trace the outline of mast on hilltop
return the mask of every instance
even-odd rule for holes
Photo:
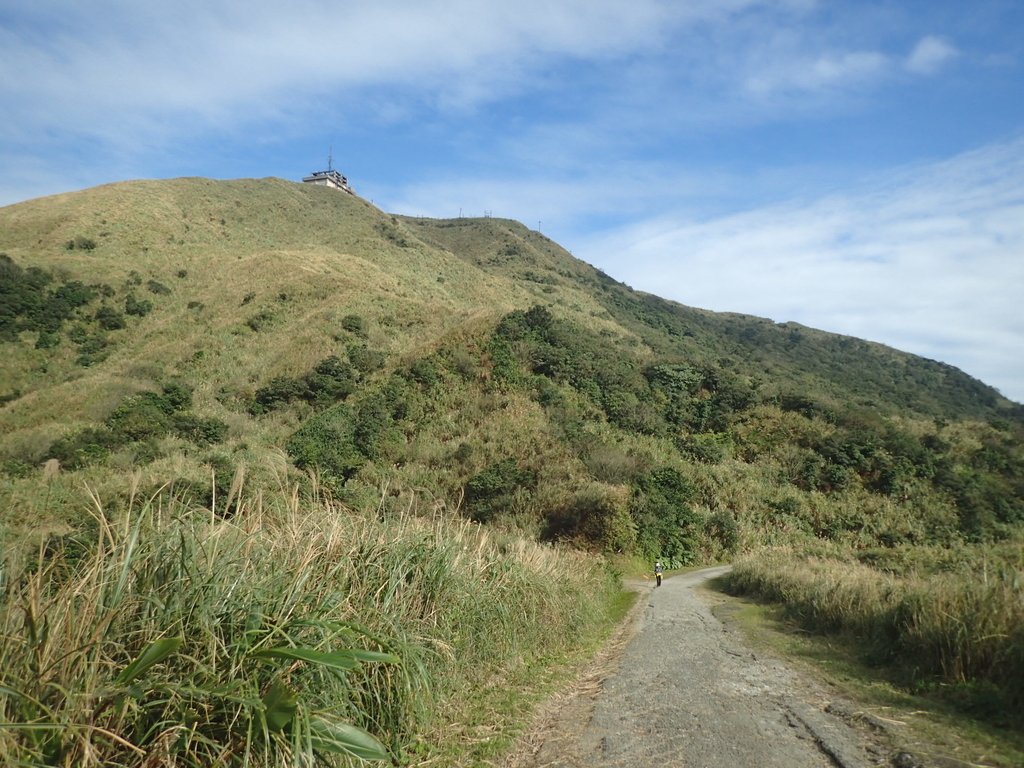
[[[355,194],[346,177],[333,168],[333,145],[329,151],[327,170],[314,172],[302,179],[303,183],[308,183],[322,186],[326,186],[346,192],[350,194]]]

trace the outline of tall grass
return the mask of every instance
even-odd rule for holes
[[[864,564],[837,559],[800,556],[788,551],[778,550],[748,557],[737,564],[729,578],[730,589],[784,605],[787,614],[811,631],[844,633],[858,640],[873,659],[898,665],[913,684],[926,686],[936,682],[956,690],[972,706],[999,713],[1000,719],[1024,726],[1020,713],[1024,710],[1024,568],[1017,557],[993,558],[974,552],[975,570],[959,569],[953,572],[930,572],[916,569],[899,575],[883,572]]]
[[[477,698],[486,696],[486,683],[532,656],[562,652],[601,627],[610,580],[600,566],[571,553],[492,535],[469,523],[438,517],[358,515],[326,499],[285,493],[238,504],[229,520],[165,497],[135,503],[115,518],[94,498],[95,529],[91,536],[53,539],[28,560],[7,557],[0,579],[0,762],[8,764],[164,766],[361,764],[365,758],[407,762],[407,749],[444,730],[438,711],[456,718]],[[4,552],[13,556],[16,543],[7,540]]]

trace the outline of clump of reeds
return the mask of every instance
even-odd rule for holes
[[[114,520],[95,503],[96,533],[88,542],[69,537],[41,549],[28,567],[0,573],[0,761],[5,764],[96,765],[270,765],[358,764],[365,760],[396,760],[426,727],[444,700],[534,653],[574,642],[572,631],[600,616],[604,575],[567,552],[494,538],[466,522],[407,515],[385,520],[355,513],[323,499],[304,501],[294,492],[273,500],[237,504],[229,520],[173,501],[135,504]]]
[[[914,681],[983,686],[1004,704],[1018,712],[1024,704],[1024,571],[1013,561],[986,562],[980,555],[978,569],[939,573],[913,571],[896,576],[856,562],[801,556],[789,551],[775,551],[748,557],[736,565],[728,580],[732,590],[784,605],[787,613],[811,631],[845,633],[861,641],[871,658],[899,664]]]

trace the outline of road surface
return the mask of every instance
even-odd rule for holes
[[[651,766],[689,768],[859,768],[891,764],[878,748],[840,717],[828,713],[828,695],[781,663],[745,646],[740,636],[717,618],[695,587],[729,570],[720,566],[673,577],[655,589],[652,583],[640,585],[639,603],[623,631],[574,687],[553,702],[505,763],[506,768],[627,768]]]

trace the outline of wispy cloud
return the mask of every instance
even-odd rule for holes
[[[908,71],[918,74],[933,74],[959,55],[958,50],[950,43],[939,37],[930,35],[920,39],[907,58],[905,64]]]
[[[431,92],[472,93],[471,99],[500,98],[505,90],[473,86],[473,81],[513,87],[508,68],[522,74],[546,56],[608,57],[651,42],[679,16],[668,2],[639,0],[635,3],[525,0],[514,5],[472,2],[468,0],[334,3],[301,0],[291,3],[186,0],[172,4],[142,4],[115,0],[79,5],[42,0],[20,9],[14,25],[0,32],[0,56],[7,74],[0,85],[0,95],[8,108],[7,130],[72,118],[71,125],[86,133],[104,133],[113,123],[111,112],[135,121],[162,115],[190,115],[196,120],[215,122],[242,117],[235,110],[248,109],[261,117],[280,108],[282,94],[318,95],[342,88],[389,85],[416,85]]]
[[[762,97],[779,93],[810,91],[815,92],[858,85],[872,81],[886,73],[890,66],[890,58],[876,51],[853,51],[838,53],[825,53],[806,59],[799,57],[784,59],[760,68],[746,79],[745,86],[752,94]]]
[[[1024,317],[1019,308],[1024,285],[1024,139],[968,153],[946,162],[910,168],[866,183],[854,191],[807,202],[777,205],[698,222],[670,215],[632,225],[580,248],[581,256],[636,287],[692,305],[723,311],[740,311],[871,339],[953,364],[994,385],[1018,401],[1024,402]]]

